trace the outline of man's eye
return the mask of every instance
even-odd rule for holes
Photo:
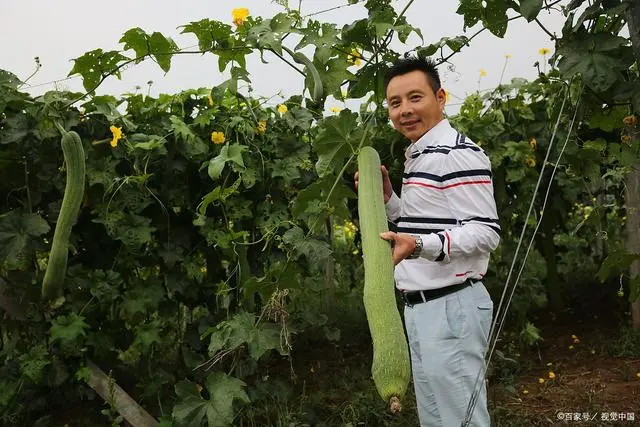
[[[415,102],[415,101],[419,101],[422,97],[418,95],[415,95],[411,97],[411,100]]]

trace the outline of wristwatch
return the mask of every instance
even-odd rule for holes
[[[418,235],[413,235],[411,236],[415,238],[415,248],[413,252],[406,258],[409,259],[415,259],[419,258],[423,248],[423,242],[420,236]]]

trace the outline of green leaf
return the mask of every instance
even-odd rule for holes
[[[181,139],[186,142],[189,142],[197,138],[197,136],[183,120],[173,114],[171,117],[170,115],[171,126],[177,137]]]
[[[303,107],[293,107],[283,115],[283,118],[291,130],[296,130],[296,128],[303,131],[306,131],[310,129],[313,122],[313,115],[309,111],[309,110]]]
[[[316,266],[320,266],[330,257],[332,252],[330,246],[327,242],[311,237],[306,237],[302,229],[296,226],[287,231],[282,238],[284,243],[291,246],[298,257],[305,256],[309,263]]]
[[[354,78],[349,82],[348,91],[349,97],[356,98],[361,98],[371,91],[375,91],[376,83],[376,76],[379,72],[379,66],[375,64],[371,64],[359,69]]]
[[[188,426],[200,426],[204,420],[208,427],[227,427],[232,425],[235,418],[233,406],[234,401],[238,400],[245,403],[249,403],[249,398],[244,389],[247,385],[238,378],[231,377],[221,372],[213,372],[206,379],[205,386],[209,394],[208,400],[202,397],[197,384],[184,380],[175,385],[175,391],[179,401],[174,407],[172,413],[173,418],[179,425]]]
[[[292,212],[293,217],[297,219],[307,218],[314,219],[321,214],[327,214],[326,207],[330,207],[333,215],[347,219],[350,215],[347,204],[347,200],[357,198],[356,193],[350,188],[343,184],[338,184],[334,189],[333,186],[334,180],[331,176],[316,181],[298,193],[293,205]],[[324,223],[320,223],[318,227],[324,227]],[[333,192],[328,196],[332,188]]]
[[[123,301],[120,307],[120,316],[130,324],[136,323],[144,318],[144,316],[157,310],[158,306],[165,296],[165,290],[161,285],[153,284],[146,286],[138,286],[128,291],[124,294]]]
[[[13,381],[9,379],[8,380],[2,379],[0,382],[0,407],[7,408],[14,402],[14,398],[21,388],[22,383],[18,381]]]
[[[102,114],[110,123],[122,118],[122,114],[117,110],[118,104],[118,100],[114,96],[106,95],[102,95],[98,96],[95,96],[88,102],[83,105],[87,114],[92,113]]]
[[[28,100],[29,94],[22,92],[17,89],[21,82],[13,73],[0,69],[0,115],[11,105],[24,105],[24,102]],[[21,107],[16,109],[20,111]],[[2,139],[0,136],[0,145]]]
[[[120,63],[130,59],[117,51],[109,51],[105,52],[101,49],[96,49],[86,53],[80,57],[73,59],[74,66],[68,75],[80,74],[83,79],[83,86],[88,91],[92,91],[96,89],[101,80],[109,75],[116,75],[120,80],[121,76],[118,67]]]
[[[44,369],[51,364],[51,356],[45,346],[41,344],[39,344],[29,349],[29,353],[24,353],[19,357],[21,373],[35,383],[38,384],[42,382],[44,374]]]
[[[184,141],[180,151],[188,158],[196,157],[207,154],[209,151],[209,146],[199,137],[193,132],[189,125],[185,124],[183,120],[173,114],[170,118],[171,127],[175,133],[177,141],[178,140]]]
[[[369,38],[368,25],[368,21],[365,17],[364,19],[357,20],[350,24],[344,26],[341,33],[343,42],[353,43],[365,47],[372,48],[370,36]]]
[[[110,187],[111,185],[118,176],[115,170],[118,163],[116,160],[110,157],[104,157],[93,160],[90,167],[87,167],[87,180],[90,186],[101,184],[105,189]]]
[[[103,217],[94,218],[92,222],[100,223],[104,225],[109,236],[115,240],[119,240],[130,250],[135,251],[140,250],[141,246],[152,242],[152,237],[153,233],[156,229],[151,225],[152,219],[138,214],[125,212],[121,210],[112,210]]]
[[[208,166],[208,174],[213,180],[217,180],[220,176],[227,162],[232,162],[244,169],[245,165],[242,156],[242,152],[246,150],[249,147],[238,144],[234,144],[232,145],[227,145],[223,146],[219,155],[211,159]]]
[[[598,93],[605,92],[615,84],[617,80],[622,79],[622,73],[634,62],[630,47],[626,46],[628,42],[625,38],[608,33],[599,33],[593,34],[581,32],[566,41],[562,41],[557,50],[557,55],[561,55],[558,66],[564,78],[570,78],[577,74],[581,74],[585,84]]]
[[[418,56],[423,58],[431,56],[435,54],[441,47],[447,46],[453,52],[457,52],[461,50],[463,46],[469,45],[469,41],[468,37],[464,36],[458,36],[453,38],[447,37],[443,37],[437,42],[427,46],[419,48],[417,51]]]
[[[0,87],[4,87],[13,89],[17,89],[18,87],[22,83],[18,77],[14,74],[8,71],[0,69]]]
[[[507,11],[511,5],[510,2],[503,0],[486,0],[486,7],[483,7],[483,0],[460,0],[460,4],[456,13],[464,16],[464,30],[474,25],[481,20],[485,27],[496,36],[502,38],[506,31],[508,23]]]
[[[39,215],[34,213],[28,214],[23,214],[14,210],[0,217],[0,263],[4,261],[6,267],[10,269],[15,269],[26,268],[33,256],[32,252],[35,248],[40,239],[36,239],[50,231],[50,225]]]
[[[124,43],[124,50],[132,49],[136,53],[136,57],[141,58],[149,53],[148,37],[147,33],[140,28],[136,27],[128,30],[124,34],[119,41],[119,43]]]
[[[332,58],[324,64],[320,63],[317,57],[314,57],[313,63],[321,75],[325,94],[333,94],[337,97],[341,96],[341,87],[344,81],[352,80],[355,76],[355,75],[347,69],[351,65],[347,60],[347,56],[344,55],[337,58]]]
[[[298,167],[299,163],[297,159],[291,158],[286,158],[284,159],[277,159],[273,160],[271,177],[276,178],[281,177],[288,183],[300,178],[300,171]]]
[[[470,27],[472,27],[482,18],[483,8],[482,4],[482,0],[460,0],[458,8],[456,11],[457,14],[464,16],[464,22],[463,31]]]
[[[181,34],[188,33],[192,33],[197,37],[199,45],[199,49],[205,51],[213,48],[228,41],[231,35],[232,30],[230,25],[217,21],[206,18],[199,21],[195,21],[183,26]]]
[[[178,48],[174,41],[158,32],[154,32],[149,39],[149,49],[150,53],[155,59],[163,71],[168,72],[171,65],[171,60],[173,53],[177,51]]]
[[[615,107],[607,110],[602,109],[596,111],[589,121],[589,128],[594,129],[598,128],[608,132],[624,127],[623,120],[628,114],[628,107]]]
[[[322,58],[325,51],[329,51],[335,44],[338,39],[339,33],[334,23],[323,23],[313,20],[309,20],[307,23],[307,27],[298,30],[303,36],[295,48],[296,52],[307,45],[313,45],[317,50],[314,56],[319,57],[326,61],[330,58]]]
[[[281,354],[285,351],[280,348],[280,331],[273,324],[267,323],[262,323],[256,324],[256,318],[254,314],[248,312],[242,311],[233,316],[230,320],[224,321],[217,325],[215,329],[211,329],[203,334],[205,336],[210,332],[212,332],[208,349],[209,356],[212,357],[218,352],[222,350],[234,350],[246,344],[250,355],[256,361],[260,359],[268,350],[279,349]]]
[[[67,316],[62,315],[52,319],[52,325],[50,329],[50,335],[52,343],[60,342],[63,346],[75,343],[80,338],[86,337],[89,326],[88,324],[84,322],[84,317],[75,313],[71,313]]]
[[[258,24],[252,26],[249,30],[247,36],[247,41],[259,49],[272,49],[280,55],[282,55],[282,48],[280,39],[271,27],[271,20],[267,19]]]
[[[520,12],[525,18],[529,22],[533,21],[538,15],[543,5],[543,0],[520,0]]]
[[[418,37],[423,41],[424,41],[422,33],[420,29],[413,26],[407,23],[406,17],[402,16],[404,17],[399,18],[395,26],[394,24],[393,29],[397,32],[399,40],[403,43],[406,43],[408,38],[414,31]]]
[[[133,366],[138,363],[141,357],[149,354],[153,345],[162,343],[161,335],[162,327],[159,320],[155,319],[148,323],[139,324],[135,329],[135,338],[133,342],[126,351],[120,352],[118,358],[124,362]]]
[[[344,108],[338,116],[332,116],[325,119],[319,124],[320,130],[313,144],[315,150],[318,155],[318,160],[316,164],[316,170],[321,177],[337,172],[344,165],[344,161],[353,153],[358,146],[362,132],[357,130],[358,129],[356,121],[358,115]]]
[[[129,142],[131,143],[135,150],[146,152],[157,150],[157,154],[162,155],[166,155],[167,151],[165,147],[166,141],[163,137],[156,135],[151,135],[141,134],[137,133],[139,134],[134,134],[128,137]]]
[[[598,272],[597,277],[604,282],[613,274],[618,274],[628,269],[634,261],[640,260],[640,254],[636,254],[628,253],[622,250],[613,250],[602,263]]]
[[[235,63],[241,68],[246,68],[246,55],[251,54],[253,50],[249,47],[247,47],[244,40],[230,38],[224,45],[213,49],[213,53],[218,54],[219,71],[223,73],[229,63]]]
[[[125,44],[124,49],[133,49],[139,62],[144,56],[151,55],[165,72],[169,72],[172,54],[178,50],[177,45],[171,39],[167,38],[159,32],[155,32],[150,36],[140,28],[136,27],[127,31],[120,40],[119,42]]]
[[[238,189],[242,181],[242,177],[239,177],[231,186],[227,187],[218,186],[206,195],[204,196],[202,201],[198,208],[198,212],[202,215],[204,215],[208,206],[212,203],[218,201],[223,201],[232,195],[238,192]]]
[[[487,5],[483,12],[483,23],[489,31],[498,37],[503,38],[506,32],[508,24],[508,18],[507,11],[509,8],[509,2],[502,0],[486,0]]]
[[[20,142],[26,137],[31,134],[33,134],[33,129],[26,115],[22,114],[18,114],[16,115],[10,116],[6,119],[2,121],[2,125],[0,129],[0,144],[6,144]]]

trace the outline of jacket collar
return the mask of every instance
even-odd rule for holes
[[[418,140],[407,147],[406,154],[408,157],[430,146],[436,145],[446,134],[452,130],[451,126],[448,119],[444,118],[428,131]]]

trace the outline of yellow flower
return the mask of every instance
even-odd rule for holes
[[[361,55],[356,49],[352,49],[350,54],[347,57],[347,61],[354,65],[358,66],[361,64],[361,60],[362,56]]]
[[[481,68],[479,70],[480,77],[483,77],[487,75],[487,73],[485,69]]]
[[[549,54],[550,53],[550,49],[546,48],[542,48],[538,50],[538,52],[539,54],[544,56],[545,55]]]
[[[215,144],[223,144],[225,141],[225,137],[224,132],[217,132],[215,131],[211,133],[211,141]]]
[[[118,144],[118,141],[122,138],[122,134],[121,127],[117,127],[113,125],[110,126],[110,130],[112,133],[113,137],[110,143],[111,146],[115,148]]]
[[[208,104],[211,106],[213,106],[213,100],[211,94],[209,94],[208,97]]]
[[[258,123],[257,128],[257,132],[260,134],[265,134],[266,130],[266,121],[264,120],[260,120]]]
[[[243,24],[243,23],[249,15],[249,10],[246,8],[236,8],[232,10],[233,23],[237,26],[239,26]]]
[[[537,146],[537,141],[535,137],[531,137],[531,138],[529,142],[530,147],[534,150],[536,150]]]
[[[539,378],[538,381],[541,385],[542,384],[545,382],[545,379],[543,378]]]
[[[621,141],[626,144],[630,145],[632,141],[632,136],[630,135],[622,135],[621,137]]]
[[[535,159],[531,157],[527,157],[526,161],[525,159],[525,163],[528,167],[532,168],[535,167],[536,163]]]
[[[277,111],[282,114],[286,113],[288,110],[287,106],[283,104],[279,104],[277,107]]]
[[[553,371],[549,371],[548,375],[549,379],[555,379],[556,376],[554,372]]]
[[[507,59],[509,59],[513,56],[510,54],[506,54],[503,56]]]
[[[206,273],[207,272],[207,268],[206,266],[202,266],[200,269],[201,274],[202,273]]]
[[[338,113],[342,110],[338,107],[333,107],[329,109],[331,110],[330,111],[334,113]]]

